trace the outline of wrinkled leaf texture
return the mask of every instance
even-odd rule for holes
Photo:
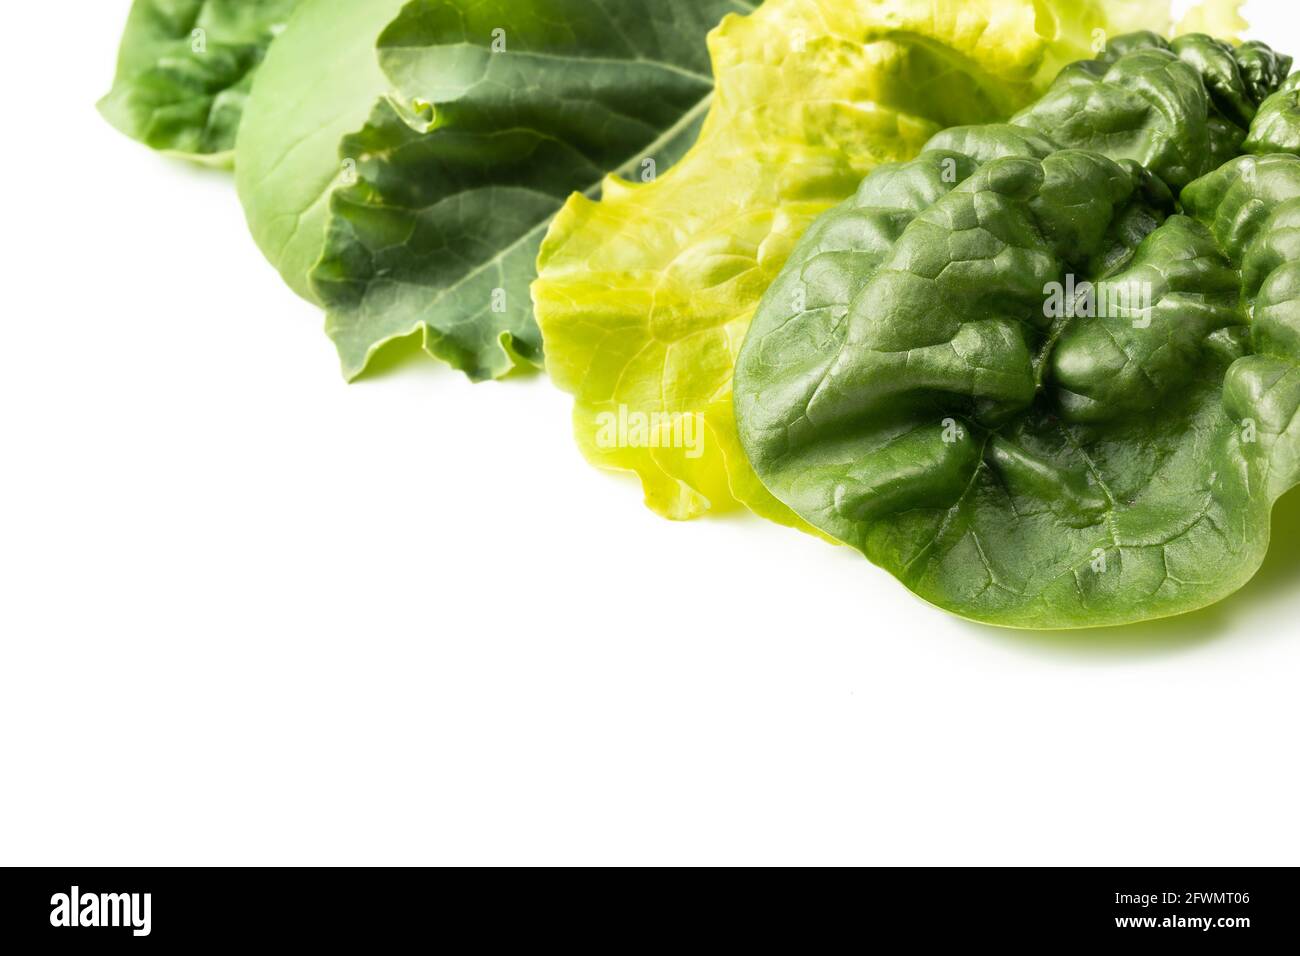
[[[923,598],[964,617],[1001,625],[1055,628],[1121,624],[1184,612],[1217,601],[1250,579],[1267,551],[1272,505],[1300,476],[1300,155],[1240,155],[1244,144],[1280,138],[1278,114],[1255,109],[1280,83],[1291,62],[1258,43],[1235,48],[1203,36],[1184,36],[1170,45],[1149,33],[1116,39],[1103,57],[1066,68],[1043,98],[1005,123],[939,132],[914,161],[880,167],[865,178],[853,197],[812,225],[760,307],[738,360],[736,399],[742,442],[766,487],[814,527],[859,549]],[[1060,290],[1095,288],[1066,307]]]
[[[120,131],[154,149],[212,165],[225,165],[231,160],[245,103],[255,74],[276,34],[282,29],[299,0],[135,0],[121,41],[116,76],[111,91],[99,102],[100,113]]]

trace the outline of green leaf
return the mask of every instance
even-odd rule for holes
[[[230,161],[245,101],[254,76],[273,38],[282,28],[299,0],[134,0],[121,44],[117,72],[112,91],[99,102],[100,113],[120,131],[155,149],[216,165]]]
[[[1064,64],[1081,56],[1123,16],[1125,26],[1168,27],[1168,4],[943,0],[885,0],[871,4],[820,0],[770,0],[750,17],[728,19],[711,38],[717,93],[698,143],[674,169],[650,185],[607,179],[600,202],[589,194],[572,198],[556,219],[542,247],[533,295],[553,380],[576,396],[573,431],[586,457],[602,467],[632,472],[640,478],[648,506],[667,517],[686,518],[743,504],[780,522],[799,521],[758,482],[736,438],[730,385],[736,355],[753,311],[803,231],[816,216],[851,194],[865,173],[880,163],[911,157],[942,126],[1004,118],[1033,99]],[[670,431],[684,422],[703,421],[703,449],[636,434],[611,434],[606,424],[649,415]]]
[[[357,0],[341,4],[332,0],[305,0],[267,55],[248,102],[237,145],[236,184],[253,237],[264,254],[297,293],[311,301],[318,301],[308,279],[324,248],[331,193],[356,175],[340,154],[340,141],[365,124],[376,104],[392,87],[376,61],[375,40],[397,15],[407,0]]]
[[[1201,35],[1188,35],[1169,43],[1152,33],[1139,33],[1112,39],[1104,56],[1067,66],[1041,99],[1013,118],[1010,122],[1048,134],[1061,147],[1102,147],[1110,158],[1134,160],[1176,190],[1240,152],[1243,138],[1259,104],[1259,89],[1245,78],[1243,61],[1259,69],[1258,83],[1272,91],[1290,68],[1290,57],[1277,57],[1270,49],[1262,58],[1257,44],[1249,46],[1244,60],[1226,43]]]
[[[1300,156],[1239,157],[1212,171],[1223,150],[1238,150],[1247,132],[1238,126],[1290,64],[1284,57],[1262,89],[1252,89],[1238,63],[1226,71],[1208,37],[1177,43],[1117,40],[1105,58],[1066,69],[1048,93],[1009,124],[940,132],[914,161],[878,169],[865,178],[853,197],[814,223],[763,300],[742,349],[736,372],[736,405],[742,443],[766,488],[812,526],[858,549],[928,601],[967,618],[1003,625],[1054,628],[1111,625],[1171,615],[1207,605],[1240,587],[1263,562],[1272,504],[1300,475]],[[1195,178],[1176,200],[1167,186]]]
[[[1300,153],[1300,72],[1289,77],[1278,90],[1266,99],[1261,105],[1244,146],[1247,151],[1254,153],[1287,152]]]
[[[343,153],[358,164],[358,184],[333,195],[327,244],[312,277],[315,291],[328,310],[327,330],[338,347],[346,376],[358,375],[375,352],[389,341],[420,332],[427,351],[475,379],[498,377],[520,364],[541,365],[542,346],[529,295],[538,249],[549,222],[572,192],[593,192],[607,172],[652,176],[672,165],[694,141],[713,93],[704,35],[724,14],[753,7],[739,0],[420,0],[409,5],[379,39],[379,58],[396,92],[376,107],[365,129],[343,141]]]

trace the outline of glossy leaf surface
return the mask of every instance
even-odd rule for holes
[[[1066,69],[1047,95],[1006,124],[946,130],[914,160],[871,172],[852,198],[814,223],[762,303],[740,355],[735,388],[741,439],[764,484],[809,524],[859,549],[928,601],[965,617],[1017,627],[1075,627],[1125,623],[1187,611],[1216,601],[1250,579],[1267,550],[1271,504],[1300,478],[1300,245],[1300,156],[1224,157],[1239,151],[1259,101],[1279,83],[1290,63],[1255,48],[1238,53],[1200,37],[1168,46],[1148,36],[1116,41],[1107,57]],[[1165,183],[1186,184],[1179,202]]]

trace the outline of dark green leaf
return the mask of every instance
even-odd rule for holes
[[[101,112],[117,129],[155,149],[182,154],[200,160],[221,163],[229,160],[254,74],[275,34],[282,28],[299,0],[135,0],[121,44],[117,73],[112,90],[99,104]]]
[[[851,200],[817,220],[762,303],[742,350],[736,373],[736,407],[742,441],[764,485],[809,523],[858,548],[926,599],[965,617],[1011,626],[1080,627],[1156,618],[1206,605],[1240,587],[1257,569],[1267,548],[1271,505],[1300,476],[1300,156],[1239,157],[1211,172],[1221,150],[1236,151],[1246,134],[1218,105],[1241,118],[1259,103],[1240,62],[1224,69],[1219,48],[1187,41],[1174,53],[1142,37],[1100,59],[1068,68],[1045,98],[1005,125],[950,130],[938,135],[915,161],[874,171]],[[1176,203],[1169,188],[1196,178]]]

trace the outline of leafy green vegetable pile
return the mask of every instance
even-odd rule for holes
[[[391,341],[418,335],[425,351],[477,380],[539,365],[575,396],[574,435],[594,463],[638,474],[651,508],[676,519],[739,506],[859,549],[930,602],[969,618],[1010,626],[1071,627],[1126,623],[1198,608],[1239,588],[1264,559],[1272,502],[1300,479],[1300,95],[1288,58],[1261,44],[1223,42],[1241,27],[1231,0],[1200,6],[1175,30],[1162,0],[766,0],[135,0],[104,115],[146,145],[206,162],[232,162],[255,241],[293,289],[321,307],[349,379]]]

